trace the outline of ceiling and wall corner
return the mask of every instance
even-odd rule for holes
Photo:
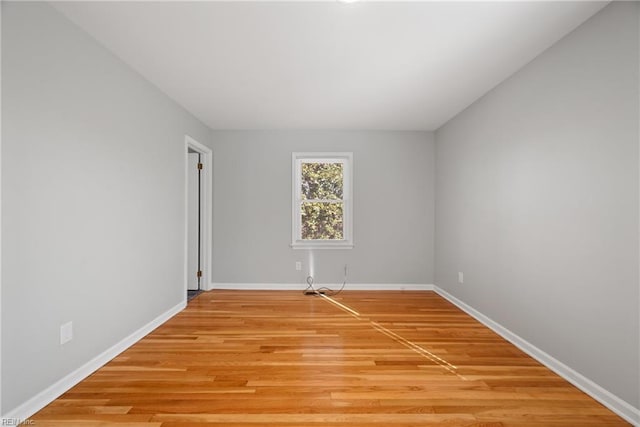
[[[435,130],[447,121],[605,6],[607,2],[362,2],[353,4],[325,1],[321,2],[52,2],[55,7],[172,98],[213,129]]]

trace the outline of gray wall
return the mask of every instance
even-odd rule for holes
[[[638,175],[638,7],[637,3],[613,3],[437,131],[436,226],[436,284],[618,396],[639,408],[639,370]],[[464,284],[457,284],[457,271],[464,271]]]
[[[291,152],[296,151],[353,151],[354,248],[350,250],[317,250],[313,252],[316,283],[337,283],[342,281],[344,263],[349,265],[349,282],[372,284],[433,284],[433,223],[434,151],[433,134],[426,132],[394,132],[372,131],[368,132],[294,131],[213,131],[212,143],[214,155],[213,281],[225,283],[303,283],[308,271],[308,251],[291,249]],[[295,261],[303,261],[303,272],[295,271]]]
[[[184,133],[208,143],[210,131],[49,6],[41,3],[2,3],[2,399],[3,413],[11,410],[183,300],[184,266]],[[59,326],[68,320],[74,323],[74,340],[64,346],[59,345]]]

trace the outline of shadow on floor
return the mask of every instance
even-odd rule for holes
[[[188,290],[187,293],[187,302],[191,301],[194,298],[203,292],[202,290]]]

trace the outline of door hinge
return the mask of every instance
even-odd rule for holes
[[[197,271],[197,276],[198,278],[202,277],[202,271],[198,270],[200,271]]]
[[[203,165],[202,163],[198,163],[197,167],[198,167],[199,170],[202,170],[203,169]]]

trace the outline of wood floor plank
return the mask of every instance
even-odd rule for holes
[[[200,294],[181,312],[32,417],[39,426],[138,426],[167,427],[192,426],[283,426],[364,427],[453,426],[484,427],[625,426],[629,424],[487,328],[433,292],[345,291],[331,300],[295,292],[217,290]]]

